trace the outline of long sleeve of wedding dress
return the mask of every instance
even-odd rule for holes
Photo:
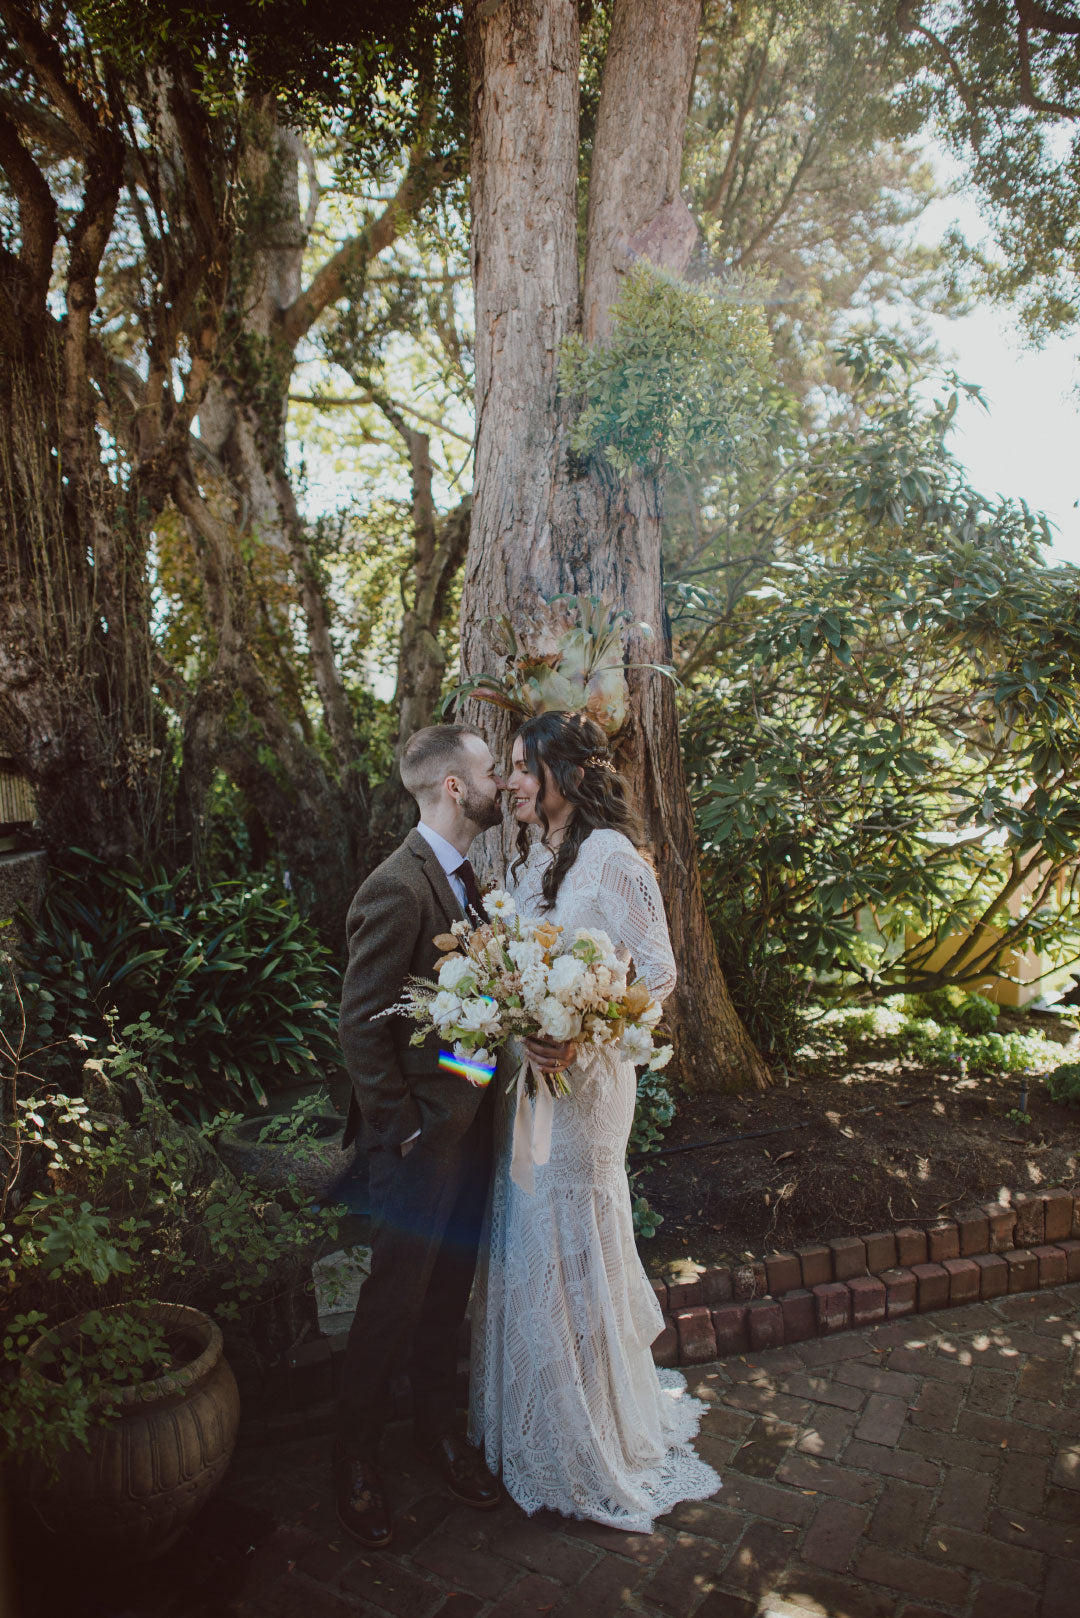
[[[677,1372],[656,1371],[649,1346],[662,1328],[662,1315],[637,1254],[624,1158],[636,1100],[636,1070],[614,1052],[601,1049],[570,1070],[571,1095],[556,1101],[549,1161],[536,1167],[533,1195],[510,1180],[512,1103],[500,1093],[488,1246],[474,1291],[470,1433],[519,1505],[529,1513],[544,1508],[642,1532],[681,1500],[708,1498],[721,1486],[719,1476],[689,1447],[703,1411]],[[676,974],[659,888],[648,864],[621,833],[595,830],[584,842],[548,916],[569,933],[579,927],[604,930],[656,996],[665,998],[674,986]],[[526,917],[544,914],[541,882],[550,854],[538,844],[510,881],[519,910]]]

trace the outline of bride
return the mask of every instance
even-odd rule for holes
[[[720,1488],[720,1478],[690,1447],[704,1407],[688,1396],[680,1373],[655,1369],[649,1346],[662,1329],[662,1315],[635,1249],[625,1152],[636,1103],[635,1068],[609,1049],[583,1053],[530,1040],[526,1052],[540,1068],[566,1067],[571,1094],[553,1102],[549,1150],[532,1142],[533,1108],[520,1085],[516,1096],[500,1093],[488,1254],[481,1261],[473,1310],[470,1434],[515,1501],[529,1514],[542,1508],[641,1532],[680,1501],[707,1498]],[[658,999],[670,995],[676,975],[660,894],[651,866],[637,848],[641,836],[600,727],[582,714],[546,713],[526,722],[515,740],[508,791],[518,825],[518,858],[507,882],[522,916],[548,919],[565,929],[603,929]],[[529,1160],[521,1173],[522,1140]]]

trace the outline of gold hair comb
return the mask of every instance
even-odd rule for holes
[[[611,773],[615,773],[615,768],[610,758],[600,754],[591,754],[584,762],[585,767],[593,767],[601,769]]]

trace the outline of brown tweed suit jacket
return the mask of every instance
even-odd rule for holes
[[[440,1041],[433,1036],[422,1047],[409,1046],[413,1025],[401,1016],[380,1018],[376,1014],[399,1000],[407,975],[434,976],[440,953],[431,940],[462,917],[462,911],[436,856],[416,829],[363,883],[351,904],[347,922],[349,959],[344,980],[340,1020],[340,1039],[353,1090],[345,1136],[346,1144],[359,1133],[366,1146],[397,1146],[420,1128],[429,1151],[454,1142],[470,1125],[485,1091],[437,1068]]]

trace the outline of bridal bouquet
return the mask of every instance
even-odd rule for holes
[[[475,1084],[487,1084],[495,1066],[495,1048],[510,1038],[540,1037],[559,1043],[573,1039],[581,1049],[611,1047],[634,1064],[662,1068],[673,1054],[670,1045],[656,1049],[654,1039],[663,1008],[641,981],[628,983],[626,965],[620,961],[606,932],[579,928],[570,937],[552,921],[530,921],[518,916],[512,895],[497,889],[484,897],[490,921],[477,926],[462,920],[432,941],[443,951],[436,982],[416,977],[407,981],[404,999],[389,1010],[409,1016],[418,1024],[410,1042],[419,1046],[434,1030],[452,1049],[440,1063]],[[570,1093],[562,1072],[543,1075],[554,1096]],[[525,1081],[529,1095],[536,1094],[536,1075],[528,1063]]]

